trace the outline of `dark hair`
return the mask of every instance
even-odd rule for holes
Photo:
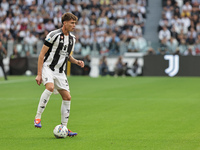
[[[68,21],[72,20],[77,21],[78,20],[77,16],[76,16],[73,14],[68,12],[62,15],[62,24],[64,21]]]

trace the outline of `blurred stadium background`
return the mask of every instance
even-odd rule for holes
[[[194,68],[200,65],[199,57],[200,51],[200,0],[55,0],[0,0],[0,39],[7,51],[7,55],[4,55],[4,64],[7,75],[24,75],[28,69],[34,76],[37,72],[37,59],[44,41],[44,39],[48,32],[61,27],[61,17],[64,12],[71,12],[78,16],[79,19],[74,33],[76,37],[76,43],[74,53],[74,57],[85,60],[87,67],[83,69],[73,66],[71,72],[72,75],[89,75],[97,78],[101,72],[99,69],[99,63],[104,55],[107,60],[108,74],[115,75],[115,65],[119,56],[122,56],[125,69],[125,75],[134,76],[142,75],[153,76],[167,76],[170,74],[165,71],[170,66],[171,61],[163,56],[168,55],[179,55],[178,64],[179,65],[178,72],[173,76],[199,76],[200,72],[198,68]],[[1,69],[0,76],[3,76]],[[136,63],[136,66],[132,64]]]

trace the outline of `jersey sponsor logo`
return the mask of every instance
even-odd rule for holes
[[[68,57],[69,53],[67,51],[67,45],[64,45],[62,50],[61,50],[59,54],[64,56]]]
[[[68,57],[68,55],[69,55],[67,51],[62,51],[64,50],[60,51],[60,53],[59,54],[63,56]]]
[[[169,75],[171,77],[175,76],[178,72],[179,70],[179,56],[177,55],[166,55],[165,54],[164,59],[169,61],[169,64],[168,68],[165,69],[165,73]]]

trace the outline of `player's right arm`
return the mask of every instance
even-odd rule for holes
[[[40,85],[42,82],[42,69],[45,55],[47,52],[49,48],[50,47],[48,47],[45,45],[43,45],[42,49],[38,58],[38,68],[37,75],[35,79],[38,85]]]

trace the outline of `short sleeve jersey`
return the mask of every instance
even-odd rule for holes
[[[49,67],[52,71],[60,72],[61,73],[63,72],[66,65],[67,60],[71,52],[72,51],[74,50],[75,40],[75,36],[72,34],[70,32],[68,36],[66,36],[62,31],[62,29],[59,29],[52,31],[46,36],[44,44],[45,45],[50,48],[49,49],[46,54],[44,60],[44,65]]]

